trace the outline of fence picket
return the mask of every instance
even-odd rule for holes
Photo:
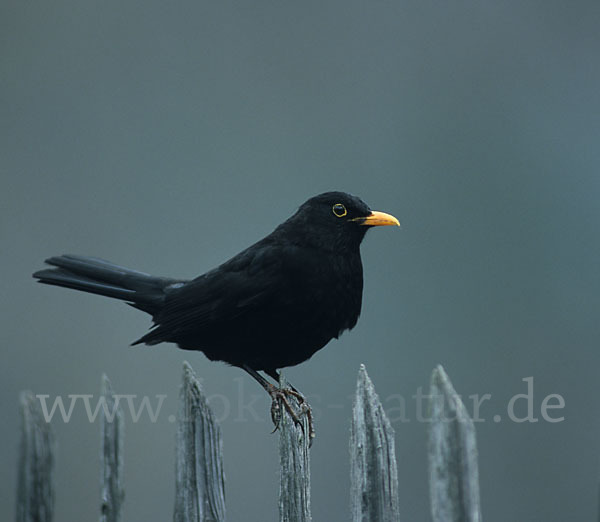
[[[397,522],[399,518],[398,485],[395,451],[394,432],[364,366],[360,365],[353,411],[350,442],[351,464],[351,519],[355,522],[377,521],[384,522]]]
[[[431,421],[429,443],[429,466],[431,511],[434,522],[481,522],[476,439],[474,425],[442,366],[437,366],[432,372],[430,393],[431,407]]]
[[[280,522],[308,522],[312,520],[310,508],[310,461],[309,456],[310,446],[308,421],[306,415],[301,415],[302,428],[296,425],[288,413],[282,409],[279,434],[280,474],[279,505]],[[279,383],[281,387],[290,386],[282,376]]]
[[[124,490],[122,482],[123,470],[123,451],[124,427],[122,409],[115,401],[111,384],[107,376],[103,373],[101,385],[101,393],[106,405],[105,415],[100,415],[101,433],[101,509],[100,522],[119,522],[121,518],[121,509],[124,498]]]
[[[174,518],[174,522],[220,522],[225,520],[225,505],[222,442],[220,428],[212,412],[202,391],[201,386],[188,362],[183,363],[183,380],[180,393],[180,405],[178,414],[176,456],[176,484]]]
[[[53,473],[54,459],[54,438],[49,423],[44,419],[39,400],[30,392],[23,392],[20,397],[21,415],[22,419],[21,429],[17,492],[17,509],[16,518],[17,522],[51,522],[53,517],[54,499]]]

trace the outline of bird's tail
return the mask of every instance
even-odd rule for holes
[[[178,282],[177,280],[154,276],[122,267],[98,258],[72,255],[64,255],[47,259],[46,263],[55,267],[38,271],[32,275],[41,283],[69,288],[119,299],[126,301],[134,307],[154,315],[162,306],[165,296],[164,290],[169,285]]]

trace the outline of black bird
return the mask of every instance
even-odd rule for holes
[[[293,395],[303,402],[301,395],[294,389],[278,389],[257,372],[262,371],[274,379],[279,379],[279,369],[301,363],[343,332],[354,327],[361,311],[363,279],[360,245],[369,227],[385,225],[400,225],[396,217],[372,210],[360,199],[344,192],[328,192],[309,199],[288,219],[267,236],[216,268],[192,280],[158,277],[125,268],[97,258],[71,255],[48,258],[45,262],[57,268],[38,271],[32,275],[42,283],[65,287],[115,298],[152,315],[154,324],[151,331],[133,343],[153,345],[163,342],[176,343],[181,349],[202,351],[210,360],[219,360],[244,369],[264,387],[273,399],[272,415],[277,430],[280,400],[298,423],[297,418],[284,395]]]

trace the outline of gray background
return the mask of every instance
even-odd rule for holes
[[[220,412],[225,398],[232,410],[223,423],[229,520],[276,520],[277,472],[276,435],[269,435],[268,402],[257,385],[242,372],[170,346],[127,347],[150,326],[147,316],[109,299],[36,285],[30,277],[47,256],[64,253],[95,255],[157,275],[195,277],[266,234],[311,195],[333,188],[357,193],[374,208],[396,214],[404,228],[373,230],[362,245],[365,276],[364,310],[358,326],[303,365],[287,370],[289,380],[311,397],[319,412],[312,458],[314,520],[345,520],[348,516],[348,440],[351,396],[359,363],[364,362],[387,408],[398,406],[397,393],[406,398],[408,423],[395,422],[402,512],[405,520],[429,520],[426,463],[426,424],[416,422],[413,396],[438,362],[444,364],[460,394],[493,394],[481,411],[487,422],[478,425],[482,503],[485,520],[590,520],[595,517],[600,448],[600,416],[597,408],[599,349],[599,256],[600,10],[599,2],[494,2],[364,1],[274,2],[42,1],[4,0],[0,5],[1,340],[0,397],[1,416],[0,519],[14,517],[19,390],[56,395],[98,393],[101,372],[107,372],[117,393],[168,395],[158,421],[127,422],[125,520],[168,520],[172,514],[174,426],[167,417],[175,412],[182,360],[191,361]],[[58,439],[56,520],[82,521],[98,517],[98,429],[78,406],[70,423],[52,422]],[[565,397],[564,423],[516,423],[506,420],[506,405],[513,395],[524,392],[527,376],[534,376],[535,413],[549,392]],[[258,394],[260,421],[236,407],[240,385],[245,403]]]

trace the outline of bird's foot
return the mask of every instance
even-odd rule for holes
[[[314,425],[312,413],[312,409],[302,394],[291,388],[280,388],[273,385],[268,391],[272,399],[271,412],[271,416],[274,426],[273,434],[279,429],[282,415],[281,404],[290,416],[296,425],[300,426],[304,434],[304,425],[300,417],[306,415],[308,427],[309,446],[311,445],[315,435]],[[298,413],[291,405],[287,397],[293,397],[296,401],[300,409]]]

